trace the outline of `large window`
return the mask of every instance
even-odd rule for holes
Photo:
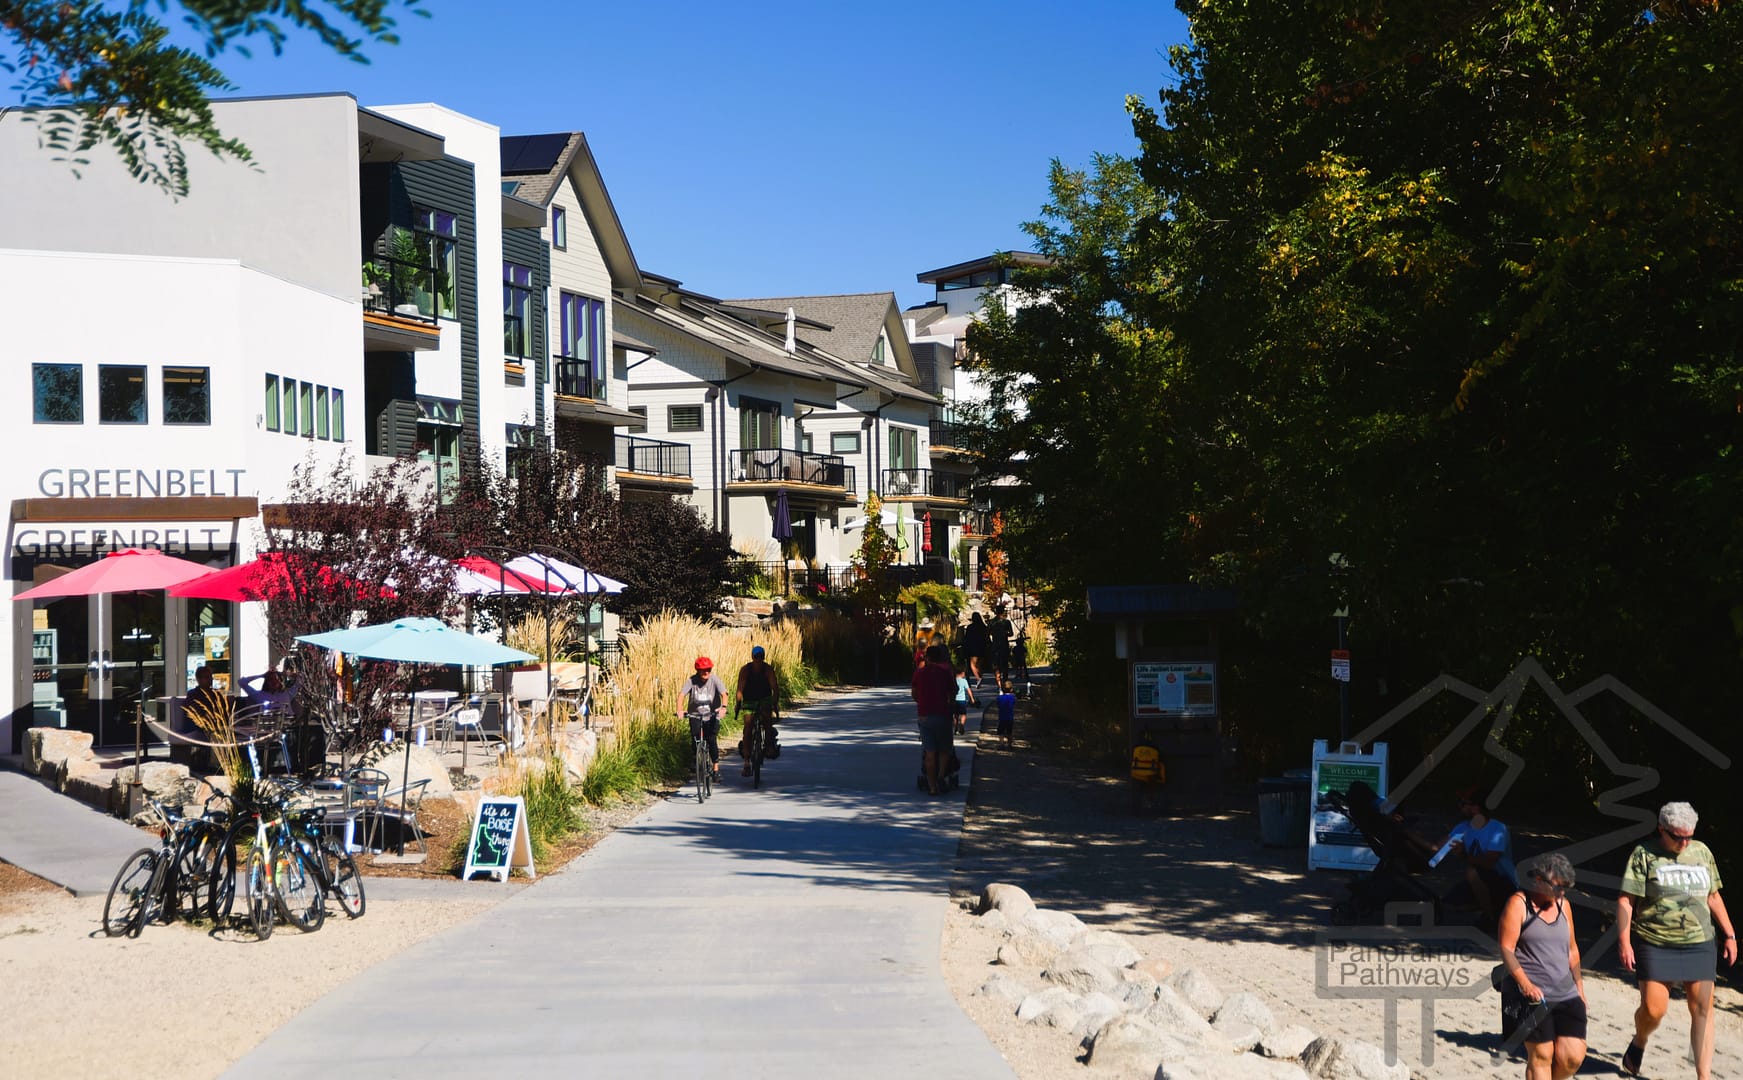
[[[455,214],[414,206],[414,236],[421,266],[427,268],[416,283],[417,301],[420,311],[448,318],[456,317],[455,286],[457,279],[457,255],[458,223]]]
[[[166,366],[162,373],[163,419],[164,424],[203,425],[210,423],[210,395],[209,368]]]
[[[702,405],[673,405],[668,407],[668,432],[699,432],[703,430],[702,413]]]
[[[33,421],[42,424],[77,424],[83,422],[83,366],[76,364],[53,364],[33,363]]]
[[[504,295],[504,356],[512,358],[524,358],[532,355],[531,344],[533,326],[532,283],[533,272],[531,268],[505,261],[503,265]]]
[[[780,430],[781,408],[779,403],[741,396],[739,400],[739,412],[741,423],[741,449],[774,449],[780,447]]]
[[[144,424],[148,422],[146,368],[141,365],[99,365],[98,373],[99,405],[99,422],[107,424]]]
[[[889,468],[900,470],[913,469],[919,467],[917,430],[910,428],[892,426],[889,430]]]
[[[565,395],[600,399],[604,398],[603,301],[564,292],[560,296],[560,320],[559,365],[557,392]]]
[[[833,432],[830,437],[830,453],[837,455],[857,454],[860,450],[860,436],[858,432]]]
[[[431,466],[439,502],[445,505],[454,502],[458,489],[460,436],[463,424],[463,407],[459,401],[419,397],[418,402],[420,417],[416,435],[418,460]]]

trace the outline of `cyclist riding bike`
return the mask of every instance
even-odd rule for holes
[[[713,671],[713,664],[710,658],[705,656],[696,658],[693,675],[684,683],[681,713],[689,719],[691,738],[705,737],[714,776],[719,777],[718,761],[719,757],[718,736],[720,720],[724,715],[726,691],[723,683]]]
[[[735,696],[735,715],[749,706],[753,719],[745,726],[741,755],[744,759],[742,774],[748,776],[752,774],[751,754],[754,746],[766,737],[767,725],[778,718],[778,681],[774,668],[765,661],[765,649],[761,645],[753,647],[750,661],[741,668],[738,674]]]

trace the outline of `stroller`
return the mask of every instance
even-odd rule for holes
[[[1376,867],[1347,883],[1350,895],[1334,904],[1330,912],[1333,925],[1354,925],[1380,922],[1389,903],[1400,902],[1429,903],[1432,907],[1435,925],[1443,924],[1442,897],[1420,878],[1430,872],[1429,853],[1423,850],[1425,844],[1400,822],[1380,809],[1380,799],[1370,786],[1358,780],[1350,785],[1347,793],[1327,792],[1322,796],[1326,803],[1346,816],[1378,858]]]

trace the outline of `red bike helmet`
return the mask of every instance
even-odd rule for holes
[[[713,667],[713,663],[711,659],[705,656],[701,656],[696,659],[694,667],[699,672],[706,672],[711,671]]]

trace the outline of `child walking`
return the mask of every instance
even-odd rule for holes
[[[953,707],[954,730],[957,735],[966,734],[966,722],[969,705],[975,701],[966,673],[959,664],[953,667],[956,689]]]
[[[997,698],[998,716],[997,732],[1003,747],[1009,749],[1013,748],[1015,696],[1008,679],[1001,681]]]

